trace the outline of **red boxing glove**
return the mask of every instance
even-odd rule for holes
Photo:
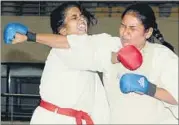
[[[118,54],[117,52],[117,57],[118,61],[122,63],[127,69],[131,70],[135,70],[141,66],[143,61],[142,54],[140,52],[135,46],[131,45],[128,45],[119,50]]]

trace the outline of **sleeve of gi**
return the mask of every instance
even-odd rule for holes
[[[178,56],[171,51],[167,48],[166,48],[159,52],[162,53],[158,55],[161,57],[157,57],[161,59],[160,63],[161,67],[161,73],[160,78],[165,89],[178,101]]]
[[[160,80],[161,78],[163,88],[169,92],[175,99],[178,103],[178,56],[167,48],[166,47],[162,47],[158,52],[159,53],[157,58],[159,59],[160,74]],[[165,106],[169,108],[173,115],[177,118],[178,118],[178,105],[171,105],[167,103],[163,102]]]
[[[119,37],[112,37],[112,36],[105,33],[101,34],[91,35],[68,35],[67,37],[70,47],[69,51],[57,49],[57,51],[62,51],[64,52],[57,54],[59,55],[59,59],[60,57],[68,67],[80,70],[89,70],[94,71],[105,72],[111,63],[111,53],[113,52],[117,52],[122,46]]]

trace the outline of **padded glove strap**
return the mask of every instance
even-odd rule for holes
[[[27,37],[27,41],[34,42],[36,42],[36,33],[29,32],[28,31],[26,35]]]
[[[147,94],[148,95],[154,97],[154,96],[156,92],[156,85],[151,83],[149,83],[149,88]]]

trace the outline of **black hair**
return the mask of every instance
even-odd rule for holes
[[[54,9],[50,15],[50,22],[52,30],[54,34],[58,34],[59,29],[63,26],[65,18],[66,10],[72,7],[76,7],[79,8],[79,9],[84,16],[87,20],[87,25],[89,26],[93,25],[97,23],[97,19],[95,18],[93,14],[92,14],[84,8],[83,8],[79,2],[65,2],[63,3],[55,9]]]
[[[127,13],[134,12],[137,16],[137,17],[142,23],[146,31],[147,30],[151,27],[152,29],[153,27],[153,32],[150,38],[146,40],[148,40],[150,42],[154,42],[154,37],[159,40],[159,42],[163,45],[167,47],[173,51],[174,51],[174,47],[169,43],[165,41],[163,36],[158,28],[158,26],[156,22],[156,18],[154,12],[150,6],[148,4],[144,3],[135,3],[133,4],[126,8],[126,9],[123,13],[121,17],[123,20],[123,18]]]

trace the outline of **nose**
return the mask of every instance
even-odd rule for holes
[[[129,28],[124,28],[122,34],[124,36],[126,36],[130,34]]]

